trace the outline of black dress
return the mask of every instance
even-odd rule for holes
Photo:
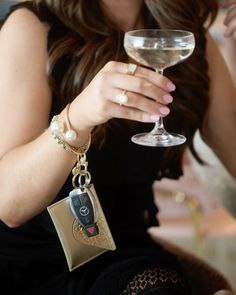
[[[137,294],[135,293],[122,293],[132,279],[140,273],[145,275],[145,271],[154,272],[157,276],[166,277],[165,286],[169,291],[165,293],[152,293],[156,294],[185,294],[180,273],[181,268],[174,256],[165,251],[158,245],[151,242],[146,231],[148,226],[157,225],[156,215],[157,211],[153,202],[152,183],[158,176],[158,161],[163,149],[143,147],[133,144],[126,132],[115,132],[114,128],[109,136],[107,145],[100,149],[93,144],[88,152],[89,170],[92,175],[92,179],[117,246],[117,250],[108,252],[70,273],[68,269],[62,248],[49,215],[46,208],[42,213],[18,228],[9,228],[1,222],[0,227],[0,269],[1,285],[5,287],[9,294],[40,294],[44,295],[65,294],[108,294],[112,295],[119,294]],[[70,176],[55,201],[67,196],[72,187]],[[141,124],[133,132],[141,131],[150,127]],[[177,284],[169,277],[170,273],[178,277]],[[125,128],[125,122],[120,120],[119,128]],[[163,282],[159,281],[158,290],[163,287]]]
[[[4,223],[0,222],[0,268],[1,290],[6,290],[5,294],[30,295],[36,294],[47,295],[94,295],[105,294],[109,295],[128,294],[191,294],[189,290],[180,266],[176,258],[161,247],[151,241],[146,231],[149,226],[158,225],[157,218],[157,209],[153,201],[152,184],[155,179],[159,179],[164,176],[174,178],[180,177],[181,171],[180,167],[174,163],[160,172],[159,163],[164,149],[144,147],[133,144],[130,139],[131,135],[148,130],[152,126],[138,123],[128,128],[125,120],[114,120],[108,131],[106,144],[101,148],[94,144],[90,148],[87,154],[92,181],[96,190],[118,250],[107,252],[73,271],[69,272],[60,242],[50,217],[46,209],[39,215],[17,228],[8,228]],[[56,198],[55,202],[67,196],[72,188],[70,175]]]

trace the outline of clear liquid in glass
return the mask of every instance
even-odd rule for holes
[[[144,29],[142,30],[138,30],[126,32],[124,38],[124,47],[128,56],[142,65],[152,68],[157,72],[163,74],[164,69],[165,69],[183,61],[191,55],[195,46],[195,41],[193,33],[181,30],[163,29]],[[156,122],[154,127],[150,132],[133,135],[131,139],[134,143],[146,146],[164,147],[182,144],[186,141],[185,136],[175,133],[170,133],[165,130],[162,117]]]
[[[130,44],[124,47],[127,53],[132,59],[145,66],[150,67],[156,69],[164,69],[168,67],[172,66],[184,60],[189,57],[192,53],[194,49],[195,48],[191,45],[186,45],[186,47],[172,47],[157,48],[139,47],[134,47],[134,46]]]

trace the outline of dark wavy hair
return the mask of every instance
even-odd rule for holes
[[[54,111],[60,111],[67,103],[75,98],[88,84],[102,67],[110,60],[127,61],[127,57],[123,48],[123,32],[104,15],[98,0],[34,0],[21,3],[16,7],[27,7],[34,10],[42,21],[46,22],[50,25],[48,46],[49,54],[48,74],[55,99]],[[171,105],[172,114],[165,119],[165,123],[168,130],[175,131],[182,133],[188,138],[187,143],[195,157],[199,160],[193,146],[193,136],[196,130],[202,128],[204,116],[209,100],[209,89],[208,64],[206,58],[206,28],[211,25],[217,13],[218,6],[216,0],[144,0],[141,16],[146,28],[171,28],[192,31],[196,39],[196,47],[191,57],[183,63],[166,70],[165,75],[172,79],[177,86],[174,96],[174,101]],[[176,149],[166,148],[162,162],[180,159],[186,146],[182,145]],[[103,143],[109,122],[96,128],[92,137]],[[136,123],[127,120],[127,125]]]

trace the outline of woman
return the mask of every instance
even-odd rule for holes
[[[236,176],[236,166],[232,159],[236,148],[235,121],[235,89],[223,61],[203,25],[209,16],[213,21],[217,8],[215,1],[175,1],[131,0],[127,1],[99,0],[95,1],[81,0],[68,1],[34,0],[16,6],[3,25],[0,36],[1,102],[1,118],[4,123],[1,134],[0,188],[1,194],[0,216],[1,220],[1,276],[3,283],[9,286],[9,294],[17,290],[17,294],[133,294],[142,292],[152,294],[191,294],[189,283],[176,258],[160,246],[152,243],[146,228],[156,224],[156,208],[153,202],[152,181],[161,177],[178,178],[181,174],[181,157],[186,146],[196,155],[192,143],[192,137],[197,128],[201,129],[205,139],[219,156],[232,174]],[[68,273],[62,249],[46,208],[50,204],[66,197],[72,189],[71,180],[71,171],[76,162],[76,157],[55,143],[49,126],[53,115],[58,115],[59,121],[65,123],[69,119],[76,135],[70,145],[75,149],[84,145],[92,132],[92,143],[87,153],[90,173],[118,249],[104,254],[72,272]],[[189,60],[170,69],[163,77],[149,69],[138,66],[131,76],[127,74],[129,60],[122,46],[123,33],[129,29],[148,28],[174,28],[189,30],[195,34],[197,47]],[[186,145],[166,149],[137,146],[130,142],[131,135],[150,128],[147,123],[153,123],[160,116],[164,116],[168,130],[182,132],[188,139]],[[126,90],[127,100],[122,106],[115,99]],[[147,279],[154,276],[154,281]],[[70,108],[66,107],[70,101]],[[208,73],[211,79],[210,86]]]
[[[234,83],[236,83],[236,71],[235,67],[236,61],[236,10],[235,1],[230,0],[220,1],[222,8],[223,8],[227,9],[226,14],[224,21],[225,28],[223,40],[222,39],[223,50],[225,54],[225,58],[232,76]]]

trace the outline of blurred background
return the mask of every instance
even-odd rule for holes
[[[9,7],[10,6],[13,4],[17,2],[20,2],[20,0],[18,1],[4,0],[0,0],[0,19],[3,18]]]
[[[236,181],[228,173],[218,159],[204,143],[197,131],[195,138],[196,149],[200,151],[201,158],[206,161],[207,165],[203,166],[199,165],[192,157],[187,150],[184,162],[184,175],[178,182],[165,179],[159,182],[155,182],[153,187],[155,199],[160,211],[159,216],[162,226],[159,228],[152,228],[151,230],[154,235],[163,237],[169,241],[202,258],[226,276],[236,290],[236,185]],[[218,45],[235,81],[236,81],[236,67],[232,55],[232,49],[236,57],[235,41],[229,40],[223,37],[223,33],[225,29],[223,22],[226,11],[221,9],[215,22],[211,29],[211,33]],[[3,18],[10,6],[15,3],[21,1],[0,0],[0,18]]]
[[[160,211],[159,216],[162,225],[160,228],[152,229],[153,234],[157,236],[161,236],[186,250],[202,258],[219,271],[228,279],[236,292],[236,180],[231,177],[217,157],[202,140],[198,131],[195,136],[195,146],[200,156],[207,164],[203,166],[198,164],[193,158],[187,150],[184,162],[184,176],[177,182],[166,179],[154,184],[154,195]],[[227,64],[232,77],[236,86],[236,41],[223,36],[226,27],[223,24],[227,10],[220,9],[216,20],[210,31],[212,36],[216,42]],[[236,161],[236,157],[231,161]]]

